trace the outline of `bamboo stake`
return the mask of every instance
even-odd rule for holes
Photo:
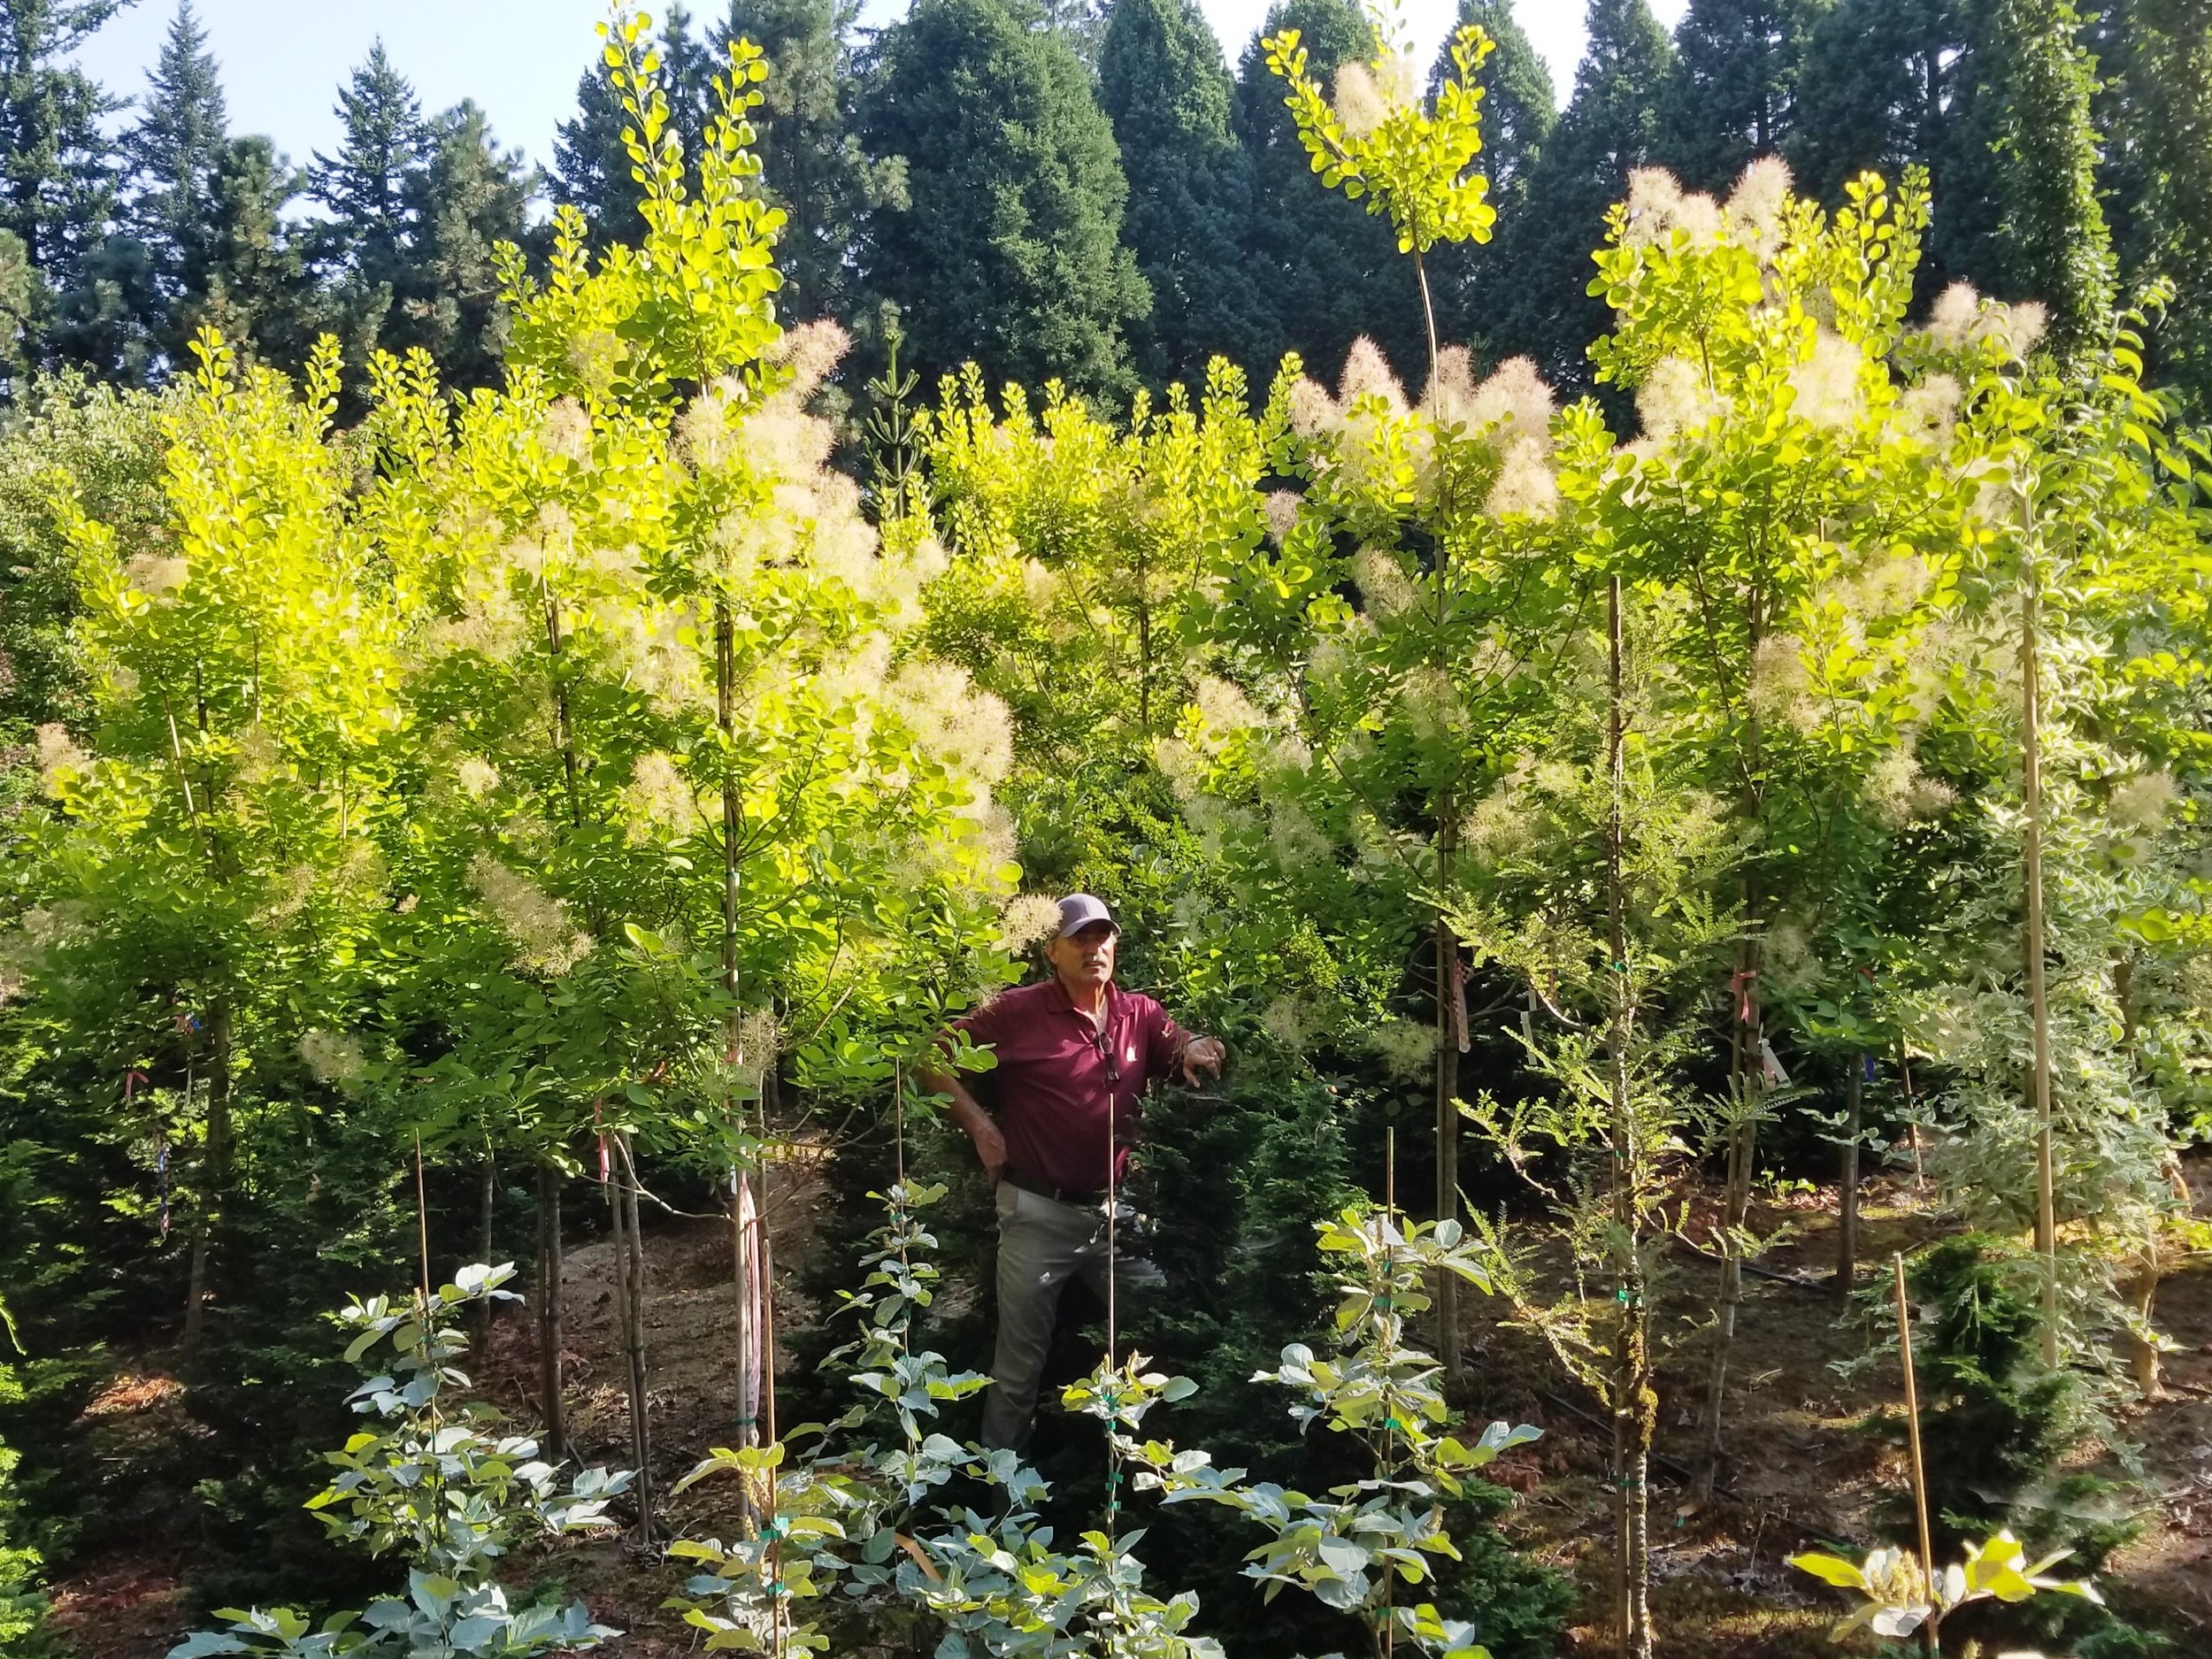
[[[2041,821],[2039,671],[2037,576],[2032,549],[2031,510],[2024,493],[2022,500],[2023,560],[2025,567],[2021,656],[2023,679],[2025,918],[2024,955],[2032,1033],[2032,1101],[2038,1124],[2036,1246],[2043,1260],[2041,1356],[2047,1368],[2058,1364],[2059,1347],[2051,1061],[2047,983]]]
[[[557,1463],[568,1454],[565,1405],[562,1347],[564,1321],[560,1304],[565,1274],[562,1253],[560,1170],[549,1155],[541,1162],[538,1171],[538,1234],[540,1305],[538,1312],[541,1404],[546,1430],[545,1454],[548,1461]]]
[[[1939,1653],[1938,1631],[1939,1614],[1937,1598],[1937,1576],[1932,1550],[1929,1506],[1923,1455],[1909,1308],[1902,1252],[1893,1255],[1895,1297],[1907,1416],[1912,1484],[1922,1569],[1930,1606],[1930,1615],[1921,1629],[1929,1659],[1935,1659]]]
[[[1622,1659],[1649,1659],[1655,1645],[1648,1600],[1648,1463],[1655,1404],[1649,1387],[1647,1338],[1637,1222],[1636,1148],[1629,1102],[1627,1052],[1634,1010],[1628,972],[1624,883],[1624,707],[1623,666],[1623,586],[1617,574],[1609,583],[1608,861],[1609,981],[1611,1005],[1608,1035],[1609,1171],[1614,1225],[1624,1246],[1612,1385],[1617,1561],[1617,1651]]]

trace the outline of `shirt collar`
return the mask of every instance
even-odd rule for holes
[[[1078,1012],[1064,984],[1055,972],[1047,982],[1047,1002],[1056,1011],[1074,1014]],[[1105,1006],[1102,1011],[1104,1019],[1110,1023],[1118,1013],[1122,994],[1117,983],[1110,981],[1106,988]]]

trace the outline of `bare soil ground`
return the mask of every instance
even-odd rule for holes
[[[1788,1553],[1824,1540],[1865,1540],[1878,1502],[1905,1486],[1901,1460],[1854,1425],[1896,1395],[1888,1375],[1842,1378],[1833,1366],[1866,1350],[1868,1339],[1827,1281],[1833,1261],[1833,1192],[1797,1192],[1759,1206],[1755,1222],[1794,1229],[1763,1262],[1793,1280],[1749,1278],[1740,1320],[1723,1489],[1703,1505],[1691,1500],[1686,1478],[1702,1445],[1694,1404],[1703,1396],[1703,1344],[1686,1322],[1661,1372],[1664,1414],[1651,1506],[1656,1611],[1669,1659],[1812,1659],[1836,1652],[1824,1637],[1842,1602],[1784,1564]],[[2131,1409],[2125,1420],[2157,1497],[2141,1533],[2103,1577],[2116,1608],[2172,1631],[2180,1654],[2212,1652],[2212,1262],[2170,1278],[2159,1295],[2158,1319],[2177,1346],[2167,1360],[2168,1401]],[[1605,1610],[1610,1524],[1605,1461],[1610,1434],[1538,1339],[1522,1331],[1497,1325],[1476,1332],[1469,1355],[1474,1417],[1535,1422],[1547,1436],[1493,1471],[1519,1496],[1505,1524],[1515,1541],[1580,1580],[1588,1613],[1569,1633],[1567,1654],[1610,1652]],[[728,1224],[708,1217],[648,1224],[648,1331],[655,1471],[662,1490],[734,1430]],[[157,1659],[180,1631],[188,1560],[165,1544],[135,1559],[106,1561],[54,1586],[55,1625],[77,1659]],[[665,1605],[687,1575],[625,1535],[572,1546],[517,1563],[518,1579],[560,1584],[625,1633],[608,1651],[640,1659],[697,1649],[697,1636]],[[572,1434],[587,1461],[626,1465],[631,1443],[615,1324],[611,1247],[602,1242],[572,1251],[565,1292]],[[1890,1259],[1938,1231],[1906,1179],[1870,1187],[1863,1203],[1862,1288]],[[782,1182],[772,1214],[780,1320],[812,1318],[795,1289],[823,1194],[803,1171]],[[490,1396],[526,1422],[534,1416],[533,1331],[520,1317],[502,1321],[479,1376]],[[178,1412],[173,1386],[157,1376],[132,1378],[99,1397],[117,1432],[151,1427]],[[731,1494],[707,1482],[677,1502],[668,1518],[691,1536],[731,1532]],[[1686,1251],[1675,1306],[1698,1306],[1717,1270]],[[2200,1214],[2212,1213],[2212,1159],[2193,1166]]]

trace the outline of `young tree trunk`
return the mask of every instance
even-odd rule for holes
[[[1457,1218],[1459,1122],[1457,1102],[1460,1051],[1458,1034],[1465,1020],[1457,970],[1457,943],[1448,924],[1440,919],[1435,928],[1438,986],[1438,1033],[1436,1078],[1437,1183],[1435,1212],[1439,1220]],[[1460,1333],[1458,1280],[1452,1273],[1438,1273],[1435,1289],[1439,1348],[1448,1382],[1457,1382],[1463,1374]]]
[[[1731,989],[1730,1116],[1723,1210],[1722,1263],[1716,1301],[1716,1322],[1704,1416],[1705,1446],[1694,1490],[1697,1498],[1709,1501],[1717,1484],[1724,1437],[1725,1388],[1741,1294],[1742,1273],[1740,1243],[1755,1165],[1759,1122],[1768,1079],[1764,1064],[1763,1004],[1758,984],[1763,895],[1755,861],[1747,867],[1744,880],[1743,937]],[[1755,833],[1753,859],[1756,860],[1763,790],[1762,727],[1756,707],[1746,703],[1742,818]],[[1755,589],[1746,603],[1747,662],[1756,661],[1763,633],[1763,605]]]
[[[477,1261],[489,1266],[493,1259],[495,1211],[496,1190],[495,1156],[488,1142],[481,1168]],[[488,1298],[476,1309],[474,1338],[480,1357],[488,1355],[493,1326],[491,1302]]]
[[[1762,1049],[1762,1010],[1755,987],[1758,957],[1755,940],[1747,940],[1740,955],[1736,1000],[1737,1031],[1732,1048],[1731,1113],[1723,1202],[1722,1261],[1716,1304],[1717,1316],[1704,1414],[1705,1445],[1694,1490],[1700,1500],[1709,1499],[1716,1486],[1724,1448],[1725,1389],[1742,1290],[1741,1233],[1746,1224],[1756,1156],[1758,1124],[1766,1082]]]
[[[231,1119],[230,1012],[227,996],[218,995],[210,1005],[207,1029],[210,1051],[205,1147],[203,1162],[203,1193],[196,1214],[180,1351],[190,1354],[203,1339],[216,1236],[227,1220],[234,1158]]]
[[[630,1163],[627,1137],[615,1136],[616,1155],[609,1188],[618,1324],[626,1358],[633,1460],[635,1469],[640,1543],[649,1548],[653,1535],[653,1488],[650,1472],[650,1438],[643,1317],[643,1280],[641,1252],[638,1247],[634,1172]]]
[[[1858,1253],[1860,1156],[1863,1110],[1863,1076],[1866,1058],[1856,1052],[1850,1056],[1847,1085],[1845,1138],[1840,1158],[1838,1256],[1835,1281],[1839,1294],[1847,1297],[1853,1289]]]
[[[1610,795],[1607,844],[1611,1004],[1608,1034],[1611,1201],[1621,1282],[1611,1379],[1616,1523],[1617,1637],[1619,1659],[1652,1659],[1655,1641],[1649,1604],[1647,1473],[1657,1413],[1656,1394],[1652,1386],[1640,1247],[1640,1150],[1632,1120],[1628,1073],[1628,1049],[1635,1014],[1627,953],[1624,869],[1624,718],[1622,678],[1622,587],[1617,575],[1609,587],[1609,726],[1608,764]]]
[[[549,1462],[559,1463],[568,1455],[564,1390],[562,1294],[564,1279],[561,1204],[561,1173],[557,1163],[549,1156],[540,1163],[537,1172],[538,1333],[541,1413],[545,1427],[542,1452]]]

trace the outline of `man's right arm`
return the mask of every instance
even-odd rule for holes
[[[918,1067],[916,1080],[931,1092],[951,1097],[950,1116],[969,1137],[989,1182],[995,1187],[1005,1172],[1007,1155],[1003,1135],[994,1119],[956,1074]]]

